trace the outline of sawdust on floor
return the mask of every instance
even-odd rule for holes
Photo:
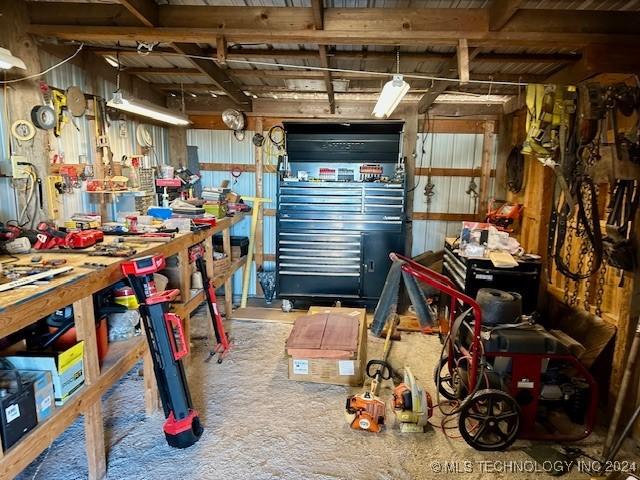
[[[236,347],[223,364],[203,361],[208,354],[206,340],[195,340],[189,372],[190,390],[206,431],[197,444],[186,450],[171,449],[166,443],[162,432],[163,416],[161,411],[147,418],[144,413],[143,380],[137,367],[131,371],[105,396],[103,403],[109,479],[355,479],[370,480],[458,478],[468,480],[487,478],[521,480],[552,478],[543,473],[530,471],[535,465],[522,450],[529,442],[519,441],[507,452],[497,453],[476,452],[459,438],[447,438],[439,429],[429,428],[425,434],[402,434],[391,424],[380,434],[352,431],[344,420],[344,404],[347,396],[362,389],[288,381],[284,343],[292,326],[287,324],[235,321],[228,325]],[[20,475],[19,479],[73,480],[87,478],[83,425],[80,418]],[[433,395],[433,368],[441,350],[437,337],[403,333],[402,340],[393,344],[390,360],[395,369],[407,364]],[[202,313],[192,319],[194,337],[207,335],[207,316]],[[602,438],[593,435],[581,445],[593,454],[599,453]],[[380,358],[383,341],[370,338],[368,358]],[[586,479],[590,477],[574,470],[563,479]],[[387,381],[380,395],[390,400],[392,385]],[[458,431],[454,428],[449,435],[458,437]],[[513,473],[523,467],[525,472]]]

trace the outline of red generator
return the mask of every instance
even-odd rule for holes
[[[586,438],[592,431],[595,419],[597,400],[597,386],[591,374],[573,354],[554,336],[541,326],[534,323],[533,318],[519,314],[513,309],[500,310],[499,304],[508,295],[518,295],[495,290],[480,291],[476,300],[457,290],[448,278],[409,259],[396,255],[403,263],[402,270],[449,297],[448,332],[444,341],[440,363],[436,366],[434,378],[439,395],[460,403],[457,409],[459,430],[466,442],[476,450],[493,451],[506,449],[517,439],[563,442],[573,442]],[[495,312],[511,312],[501,316]]]

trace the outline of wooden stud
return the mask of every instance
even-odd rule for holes
[[[90,386],[98,382],[100,377],[100,369],[97,346],[96,329],[92,296],[88,296],[73,303],[73,307],[75,320],[76,334],[79,341],[84,341],[84,381],[86,385]],[[89,474],[89,478],[97,480],[104,478],[106,474],[106,457],[104,439],[104,431],[101,400],[90,405],[84,413],[84,422],[86,441],[86,450]]]
[[[233,285],[232,276],[228,276],[230,277],[224,282],[225,302],[225,319],[232,319],[233,307]],[[232,246],[231,248],[230,230],[226,228],[223,232],[223,250],[229,258],[231,258]]]
[[[470,77],[469,72],[469,52],[468,43],[466,39],[461,39],[458,41],[457,54],[458,72],[461,85],[469,82]]]
[[[216,38],[216,57],[219,64],[226,64],[227,47],[227,43],[223,35]]]
[[[264,254],[264,235],[263,231],[264,215],[264,208],[259,208],[255,236],[255,266],[256,274],[263,267],[264,261],[263,252]],[[255,175],[255,196],[259,198],[263,198],[263,147],[254,146],[256,174]],[[255,131],[262,134],[264,133],[263,121],[262,117],[257,117]],[[256,278],[256,287],[257,293],[262,294],[260,285]]]
[[[191,283],[192,267],[189,260],[190,260],[187,247],[186,248],[178,252],[178,262],[180,282],[180,300],[182,304],[185,304],[191,300]],[[185,337],[190,343],[190,312],[184,311],[181,313],[183,324]]]
[[[485,219],[488,206],[489,196],[489,184],[493,154],[493,147],[494,133],[493,133],[495,126],[493,121],[487,121],[484,125],[483,145],[481,165],[481,172],[479,188],[478,209],[478,219],[481,221]]]
[[[406,113],[403,134],[403,155],[405,159],[405,176],[407,180],[407,185],[408,191],[406,205],[406,214],[411,216],[413,209],[413,203],[414,193],[413,188],[417,179],[415,172],[416,164],[416,155],[417,135],[419,124],[418,114],[415,105]],[[412,250],[413,235],[411,223],[408,222],[405,243],[405,252],[409,254]]]
[[[153,360],[149,349],[147,347],[143,355],[143,368],[144,388],[145,410],[146,415],[150,416],[160,409],[160,403],[157,384],[153,364]]]

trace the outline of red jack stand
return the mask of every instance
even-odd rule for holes
[[[209,356],[206,361],[210,360],[214,356],[218,354],[217,363],[221,363],[228,354],[231,348],[231,343],[224,327],[222,319],[217,304],[217,298],[215,292],[215,288],[208,276],[205,262],[203,258],[203,251],[199,249],[192,249],[192,259],[195,263],[197,270],[201,273],[205,296],[211,317],[216,343],[211,351]]]

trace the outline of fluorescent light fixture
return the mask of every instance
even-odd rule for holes
[[[19,68],[26,71],[26,66],[24,62],[20,58],[13,56],[9,50],[4,48],[0,48],[0,70],[8,70],[12,68]]]
[[[123,99],[121,92],[115,92],[112,100],[107,103],[108,107],[118,110],[149,118],[157,121],[174,125],[183,126],[190,124],[189,119],[183,115],[166,108],[160,107],[145,101],[133,99]]]
[[[119,68],[119,62],[117,58],[111,55],[105,55],[103,58],[108,64],[114,68]]]
[[[385,118],[389,117],[409,90],[410,88],[409,84],[404,81],[402,75],[394,75],[392,80],[385,84],[381,92],[373,112],[373,116],[377,118]]]

